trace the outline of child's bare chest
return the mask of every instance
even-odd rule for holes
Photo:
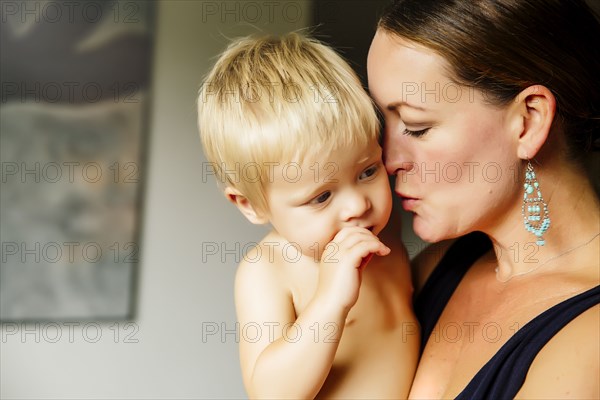
[[[398,340],[402,341],[402,335],[418,337],[418,325],[413,316],[411,305],[412,287],[408,269],[401,266],[390,266],[383,263],[383,259],[373,259],[363,272],[360,293],[357,301],[348,314],[344,326],[338,326],[334,322],[323,327],[315,327],[306,334],[313,335],[315,340],[327,340],[343,328],[342,338],[336,354],[336,363],[352,359],[356,354],[376,345],[377,338],[383,338],[393,334]],[[307,268],[301,273],[296,274],[291,285],[291,290],[296,316],[300,314],[309,303],[314,295],[318,284],[318,268]]]

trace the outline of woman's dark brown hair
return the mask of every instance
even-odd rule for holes
[[[460,84],[480,90],[492,104],[504,105],[514,100],[520,92],[531,85],[540,84],[551,90],[557,101],[557,116],[562,123],[569,145],[570,155],[576,155],[583,149],[589,149],[598,137],[600,121],[600,22],[583,0],[396,0],[385,12],[377,27],[390,33],[426,46],[445,58],[451,66],[450,77]]]

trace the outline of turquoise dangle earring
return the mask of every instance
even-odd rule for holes
[[[550,220],[547,205],[542,196],[541,189],[531,162],[529,160],[525,172],[524,195],[522,209],[523,220],[526,230],[536,236],[536,243],[539,247],[545,245],[545,241],[542,235],[547,231],[550,225]]]

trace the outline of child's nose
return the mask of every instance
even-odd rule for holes
[[[347,198],[344,199],[342,215],[342,219],[345,221],[350,221],[362,217],[371,207],[371,203],[368,197],[364,194],[357,191],[353,191],[348,194]]]

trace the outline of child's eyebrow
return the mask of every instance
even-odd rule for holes
[[[367,161],[374,156],[372,155],[368,155],[363,158],[359,159],[357,162],[357,164],[361,164]]]
[[[323,184],[318,184],[314,183],[316,184],[310,188],[306,190],[296,192],[290,196],[292,202],[297,203],[303,203],[311,200],[318,195],[325,191],[327,184],[321,183]]]

